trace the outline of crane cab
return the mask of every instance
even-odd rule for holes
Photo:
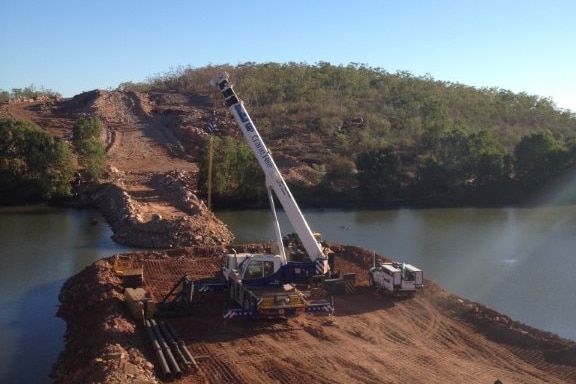
[[[239,254],[230,254],[226,255],[225,264],[223,268],[223,274],[226,280],[232,279],[236,281],[241,281],[243,285],[253,286],[280,285],[281,281],[280,277],[283,260],[280,255],[266,254],[261,254],[241,253]]]

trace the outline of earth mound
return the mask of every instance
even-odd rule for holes
[[[339,270],[358,275],[355,293],[334,297],[336,310],[332,317],[307,314],[299,317],[272,321],[224,320],[222,314],[225,297],[223,293],[200,296],[190,316],[168,319],[197,360],[198,368],[170,380],[179,383],[367,383],[492,383],[498,378],[504,383],[576,383],[576,343],[519,323],[482,305],[459,298],[430,281],[425,281],[425,287],[412,299],[379,298],[368,285],[366,271],[372,261],[373,253],[356,247],[331,244],[338,256],[337,265]],[[67,321],[66,348],[55,366],[53,375],[55,383],[157,383],[163,380],[158,364],[141,322],[132,318],[123,297],[123,288],[112,270],[112,257],[97,262],[69,280],[62,289],[59,315]],[[163,297],[185,273],[194,280],[218,276],[221,257],[228,250],[223,247],[203,248],[190,248],[133,253],[145,269],[145,288],[152,296]],[[243,249],[260,249],[253,244]]]

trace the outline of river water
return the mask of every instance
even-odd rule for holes
[[[118,245],[111,240],[111,230],[98,213],[90,210],[63,209],[43,207],[18,207],[14,208],[0,208],[0,383],[19,384],[49,383],[51,369],[64,345],[63,338],[65,323],[56,316],[60,288],[66,279],[100,258],[129,249]]]
[[[367,211],[317,210],[304,212],[312,230],[320,231],[328,242],[355,245],[371,250],[388,258],[410,263],[422,269],[426,278],[433,280],[459,296],[482,303],[523,323],[576,340],[576,302],[574,295],[576,288],[576,205],[559,207],[482,209],[469,208],[416,210],[406,209]],[[274,234],[271,224],[273,219],[268,209],[259,211],[219,212],[219,216],[237,236],[237,243],[259,240],[273,240]],[[279,219],[284,235],[292,229],[284,214],[280,212]]]
[[[576,287],[576,206],[542,208],[390,210],[372,211],[306,210],[305,215],[312,229],[322,232],[328,242],[361,246],[389,258],[412,263],[424,270],[425,276],[458,295],[487,305],[523,323],[576,340],[576,302],[574,298]],[[59,290],[66,279],[100,258],[130,249],[113,243],[110,229],[95,211],[33,207],[29,208],[0,208],[0,371],[0,383],[48,383],[51,368],[63,346],[64,322],[56,317]],[[236,243],[273,240],[272,216],[269,210],[245,211],[224,211],[216,213],[236,235]],[[292,231],[284,214],[279,213],[283,234]]]

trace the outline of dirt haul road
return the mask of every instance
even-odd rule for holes
[[[196,245],[214,245],[229,243],[235,237],[195,194],[198,168],[194,160],[204,142],[206,124],[214,119],[213,112],[202,97],[172,93],[147,94],[132,92],[91,91],[65,100],[48,100],[10,104],[3,107],[4,113],[14,118],[31,121],[54,135],[71,142],[74,123],[82,116],[98,116],[103,123],[108,167],[107,177],[100,185],[83,190],[91,203],[98,207],[114,230],[114,239],[121,244],[154,248],[163,248]]]
[[[356,248],[335,245],[342,271],[357,273],[358,285],[355,294],[335,298],[336,312],[333,317],[307,315],[282,321],[266,322],[229,321],[226,325],[222,319],[223,297],[211,297],[196,306],[192,316],[171,320],[198,361],[199,369],[172,381],[180,383],[459,383],[493,383],[498,378],[504,383],[576,383],[576,343],[523,325],[484,306],[459,298],[427,280],[424,289],[412,300],[393,300],[377,298],[367,286],[366,270],[373,260],[370,253]],[[127,209],[115,232],[119,233],[129,227],[148,230],[145,224],[177,223],[187,217],[195,218],[179,229],[194,234],[184,246],[230,244],[232,238],[225,227],[194,196],[196,166],[188,157],[196,153],[203,138],[202,125],[212,118],[210,105],[197,96],[174,94],[145,94],[93,91],[68,100],[53,100],[9,106],[7,114],[32,121],[54,134],[69,140],[73,123],[82,114],[97,114],[106,124],[111,187],[100,191],[102,200],[112,199],[118,191]],[[54,368],[54,383],[160,383],[158,364],[140,323],[131,318],[124,302],[123,287],[112,271],[110,258],[94,264],[67,281],[62,290],[59,315],[67,322],[66,347]],[[142,252],[147,290],[159,298],[185,273],[196,278],[214,276],[220,265],[219,253],[198,255],[196,247],[180,248],[174,243],[174,250]],[[174,236],[179,232],[165,230],[157,241]]]

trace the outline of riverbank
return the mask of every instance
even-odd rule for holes
[[[174,381],[182,383],[218,383],[223,381],[236,383],[273,382],[287,383],[315,381],[321,383],[374,383],[385,375],[387,382],[441,383],[463,381],[474,383],[490,383],[499,378],[505,383],[572,383],[576,381],[576,343],[524,325],[484,306],[455,296],[431,281],[426,281],[425,287],[414,299],[395,301],[376,298],[367,286],[364,272],[372,261],[373,253],[356,247],[335,245],[340,270],[357,273],[358,285],[355,294],[335,298],[336,312],[332,319],[308,315],[279,322],[255,323],[221,321],[221,302],[203,302],[190,317],[172,320],[194,355],[201,357],[198,370]],[[123,288],[112,270],[112,257],[96,262],[68,280],[61,290],[59,315],[67,322],[66,347],[53,368],[54,383],[121,383],[130,382],[153,383],[161,382],[152,350],[147,343],[143,327],[131,317],[123,298]],[[191,273],[217,273],[218,263],[197,247],[167,251],[152,251],[133,253],[144,261],[146,285],[173,284],[183,271]]]
[[[113,179],[109,182],[94,186],[86,190],[85,199],[100,211],[114,232],[113,239],[120,244],[146,248],[171,248],[198,245],[206,246],[228,244],[233,240],[234,236],[226,227],[203,202],[190,192],[189,180],[190,176],[182,171],[163,174],[156,174],[151,177],[149,183],[153,189],[148,194],[159,195],[158,199],[143,200],[129,191],[122,179]]]

